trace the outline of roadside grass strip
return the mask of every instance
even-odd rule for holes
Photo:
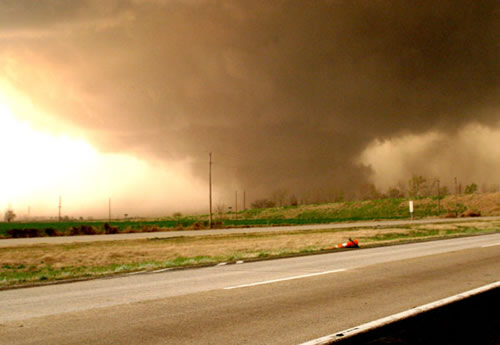
[[[466,223],[454,224],[416,224],[401,226],[364,228],[306,230],[240,234],[125,240],[102,242],[84,242],[60,244],[46,244],[24,245],[0,248],[0,289],[5,288],[36,285],[59,281],[67,281],[75,279],[91,279],[137,272],[149,272],[175,268],[202,267],[227,264],[330,252],[344,249],[334,248],[337,243],[342,243],[351,237],[357,239],[361,248],[395,244],[416,242],[425,240],[496,233],[500,232],[500,227],[498,221],[483,222],[474,220]]]
[[[433,302],[417,307],[395,314],[373,321],[351,328],[344,330],[300,344],[301,345],[324,345],[331,344],[350,337],[373,330],[380,327],[405,319],[409,318],[428,311],[477,295],[494,289],[500,287],[500,281],[499,281],[471,290]]]

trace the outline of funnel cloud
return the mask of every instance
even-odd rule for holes
[[[390,1],[322,0],[230,1],[198,0],[64,1],[4,1],[0,10],[0,75],[53,117],[83,129],[100,149],[110,152],[134,152],[139,155],[167,161],[190,160],[195,176],[206,180],[208,152],[214,152],[214,182],[219,190],[245,188],[253,198],[266,196],[279,187],[304,198],[343,191],[348,194],[373,178],[373,168],[358,159],[370,144],[404,136],[438,132],[441,140],[452,140],[462,128],[472,124],[498,130],[500,120],[499,27],[500,3],[495,0],[473,1],[458,0]],[[447,174],[445,159],[433,172]],[[412,157],[413,167],[426,159],[426,155]],[[459,172],[468,165],[467,160],[454,164]]]

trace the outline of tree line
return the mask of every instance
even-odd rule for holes
[[[416,198],[434,196],[443,197],[450,194],[471,194],[479,192],[479,186],[474,182],[464,185],[460,182],[456,182],[453,188],[441,184],[440,180],[414,174],[406,183],[400,182],[386,189],[385,192],[380,189],[373,183],[361,184],[356,191],[348,193],[341,190],[327,191],[320,192],[316,195],[299,197],[295,194],[289,192],[285,189],[277,189],[271,193],[269,197],[258,199],[251,203],[251,209],[290,206],[296,206],[300,204],[314,204],[318,203],[381,199],[394,198]],[[500,189],[499,185],[482,185],[482,192],[498,192]]]

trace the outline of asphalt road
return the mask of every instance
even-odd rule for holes
[[[33,288],[0,291],[0,344],[268,344],[298,344],[408,309],[500,280],[500,234],[489,235],[379,248],[363,249],[328,254],[189,270],[156,273]]]
[[[448,223],[471,221],[483,221],[500,220],[500,217],[481,217],[479,218],[448,218],[444,219],[438,218],[411,220],[371,221],[365,221],[346,223],[312,224],[308,225],[263,227],[243,228],[236,228],[205,230],[191,230],[122,234],[98,235],[67,236],[55,237],[22,238],[12,239],[0,239],[0,247],[6,247],[47,243],[52,244],[82,242],[105,241],[138,239],[155,238],[162,238],[186,236],[198,236],[228,234],[269,232],[282,231],[298,231],[324,229],[345,229],[365,227],[379,227],[415,224]]]
[[[500,287],[498,287],[453,303],[422,313],[416,316],[404,319],[367,332],[360,333],[351,337],[341,338],[334,343],[337,345],[358,345],[362,344],[371,345],[467,345],[475,344],[486,345],[500,345]]]

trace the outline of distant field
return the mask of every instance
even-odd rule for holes
[[[403,199],[389,199],[292,206],[262,209],[250,209],[235,213],[214,214],[214,223],[216,228],[234,227],[292,225],[330,223],[380,219],[409,219],[408,203],[409,199]],[[105,227],[106,221],[62,222],[0,223],[0,238],[19,237],[30,237],[63,235],[95,234],[119,232],[147,232],[189,229],[203,229],[208,227],[208,216],[203,214],[198,216],[173,217],[145,220],[116,220],[109,222],[109,226]],[[429,197],[414,200],[414,218],[454,216],[466,215],[473,213],[485,216],[500,215],[500,193],[490,193],[488,194],[478,194],[451,196],[446,196],[439,201],[440,205],[439,210],[437,198]]]
[[[358,239],[361,248],[366,247],[461,236],[465,236],[500,232],[500,221],[483,221],[477,220],[457,223],[414,225],[391,227],[313,230],[288,232],[277,229],[277,232],[165,238],[154,238],[150,239],[60,244],[42,244],[0,248],[0,288],[16,285],[40,284],[49,281],[89,278],[138,271],[149,271],[168,268],[212,265],[222,262],[248,261],[342,250],[333,247],[337,244],[344,242],[350,237]]]

